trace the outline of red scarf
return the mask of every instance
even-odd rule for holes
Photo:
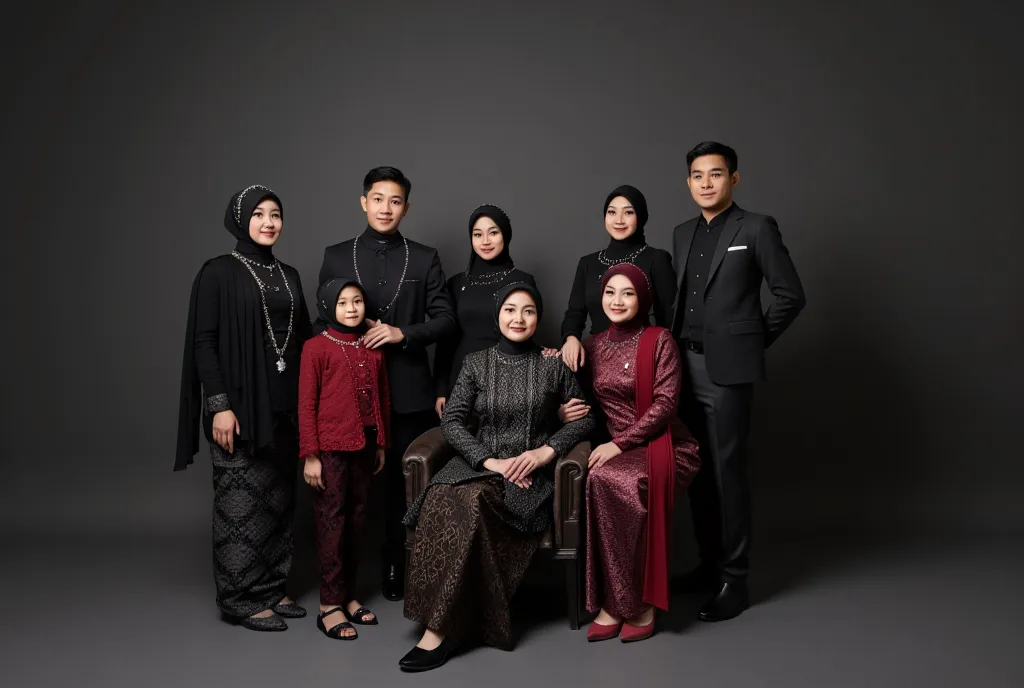
[[[664,432],[649,441],[646,452],[648,479],[645,574],[644,578],[643,601],[663,610],[668,610],[671,522],[674,503],[675,475],[675,464],[670,425],[666,424]],[[641,335],[637,349],[635,369],[635,393],[638,418],[643,416],[653,403],[656,362],[656,345],[659,335],[666,329],[658,327],[648,327]]]

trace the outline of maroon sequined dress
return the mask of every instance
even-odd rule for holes
[[[589,473],[586,488],[587,545],[586,552],[586,606],[591,612],[601,608],[626,620],[640,615],[648,606],[643,600],[646,546],[647,490],[647,443],[670,427],[675,460],[677,489],[686,489],[699,468],[698,447],[689,431],[677,416],[677,405],[682,379],[682,365],[677,347],[669,332],[664,330],[657,340],[655,350],[654,401],[642,418],[637,418],[635,370],[639,335],[622,342],[611,342],[607,331],[585,341],[587,362],[591,370],[593,393],[607,418],[608,432],[622,453]]]

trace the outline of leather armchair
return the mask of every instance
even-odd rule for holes
[[[579,629],[582,609],[581,580],[584,551],[583,519],[585,498],[584,492],[590,448],[589,441],[578,445],[556,463],[554,480],[553,527],[542,539],[538,555],[564,562],[569,621],[572,629]],[[440,428],[434,428],[419,436],[406,450],[403,461],[407,505],[411,505],[428,484],[432,476],[455,454],[444,438]],[[408,527],[406,544],[407,556],[411,551],[415,538],[415,530]]]

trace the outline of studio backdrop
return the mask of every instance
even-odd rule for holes
[[[438,248],[448,276],[463,269],[468,255],[467,218],[478,203],[497,203],[512,217],[516,262],[537,276],[548,305],[541,334],[553,346],[578,257],[606,245],[601,204],[608,191],[625,182],[641,188],[650,205],[649,242],[669,249],[672,226],[697,214],[685,184],[685,151],[703,139],[722,140],[739,151],[739,205],[776,217],[806,288],[808,307],[769,353],[769,380],[757,391],[752,460],[757,527],[782,530],[1006,530],[1024,527],[1021,403],[1024,282],[1018,264],[1024,251],[1018,197],[1021,113],[1016,93],[1022,71],[1006,9],[985,1],[932,9],[916,3],[688,2],[486,3],[397,1],[386,3],[62,3],[20,8],[3,59],[4,212],[3,479],[0,483],[0,530],[173,531],[208,529],[211,490],[206,446],[188,473],[172,474],[184,323],[190,284],[203,261],[234,246],[220,219],[231,192],[253,183],[269,185],[285,202],[285,225],[276,254],[299,269],[310,306],[324,247],[362,232],[361,179],[374,165],[396,165],[412,179],[411,209],[401,229],[408,237]]]

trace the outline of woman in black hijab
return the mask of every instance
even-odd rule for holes
[[[471,243],[471,251],[466,271],[451,276],[446,286],[455,305],[459,329],[455,336],[439,342],[435,356],[436,403],[435,409],[441,417],[448,396],[457,379],[464,359],[467,354],[488,348],[498,343],[500,336],[494,317],[495,294],[508,283],[521,282],[536,286],[534,276],[516,268],[509,251],[512,235],[511,223],[506,213],[499,207],[492,205],[481,205],[473,211],[468,222]]]
[[[283,205],[269,188],[255,184],[233,195],[225,212],[224,226],[237,239],[234,252],[206,261],[193,282],[188,313],[183,363],[175,471],[185,469],[198,451],[200,423],[210,444],[214,487],[214,571],[218,606],[227,617],[253,630],[276,631],[288,628],[281,616],[300,618],[306,612],[285,595],[285,586],[292,562],[292,528],[298,448],[296,415],[301,346],[312,334],[298,271],[279,262],[272,253],[283,225]]]
[[[508,607],[542,536],[551,525],[554,463],[588,436],[595,424],[591,415],[563,424],[558,417],[558,404],[584,396],[576,379],[557,356],[544,356],[533,338],[544,309],[539,291],[529,283],[505,284],[492,299],[491,318],[501,332],[496,346],[466,355],[444,412],[441,427],[445,439],[457,453],[433,477],[406,514],[404,523],[416,527],[405,595],[405,617],[426,626],[420,642],[399,663],[403,672],[425,671],[442,665],[458,645],[481,642],[510,650],[514,642]],[[479,418],[475,432],[470,431],[472,417]]]
[[[604,206],[605,227],[610,237],[609,245],[601,251],[583,256],[579,261],[561,331],[563,343],[561,351],[564,362],[575,372],[585,363],[585,354],[581,343],[588,316],[591,322],[590,335],[597,334],[607,329],[610,324],[603,311],[601,281],[604,274],[609,268],[622,263],[633,263],[647,274],[654,292],[654,320],[658,326],[669,327],[677,288],[676,277],[670,252],[647,245],[644,229],[648,216],[647,202],[643,194],[633,186],[623,185],[613,190],[606,198]]]

